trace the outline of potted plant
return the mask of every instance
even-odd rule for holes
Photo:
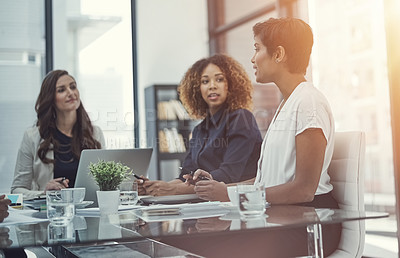
[[[118,187],[122,181],[126,179],[132,174],[132,170],[127,166],[119,162],[99,160],[97,163],[89,163],[89,172],[93,177],[99,187],[99,191],[96,192],[100,211],[101,214],[109,214],[118,212],[119,196],[119,192]]]

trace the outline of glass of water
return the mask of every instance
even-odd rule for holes
[[[263,184],[237,184],[237,190],[239,205],[239,210],[241,218],[249,218],[261,216],[265,213],[266,204],[265,193],[265,189]]]
[[[125,181],[121,183],[119,187],[120,191],[120,204],[123,205],[135,205],[138,201],[138,187],[137,182],[133,181]]]
[[[75,208],[73,200],[73,192],[69,191],[46,191],[47,217],[52,225],[59,226],[65,226],[69,224],[72,220],[74,216],[75,212]]]

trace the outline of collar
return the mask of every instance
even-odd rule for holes
[[[202,127],[205,129],[209,129],[211,127],[209,126],[217,127],[222,117],[223,119],[228,112],[227,106],[226,104],[222,104],[224,105],[213,115],[211,115],[208,111],[206,117],[203,121],[202,123]]]

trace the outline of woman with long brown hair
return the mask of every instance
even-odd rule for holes
[[[26,130],[18,153],[14,178],[11,189],[11,193],[23,193],[25,198],[31,198],[43,194],[48,190],[56,190],[69,187],[73,187],[75,179],[81,151],[84,149],[98,149],[105,146],[104,136],[100,128],[92,125],[88,115],[82,104],[75,79],[65,70],[54,70],[47,74],[42,83],[41,89],[35,105],[35,109],[37,114],[37,121],[35,126]]]

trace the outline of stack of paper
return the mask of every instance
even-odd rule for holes
[[[222,216],[228,213],[229,209],[224,205],[220,202],[204,202],[200,203],[194,203],[170,205],[154,205],[146,207],[141,208],[134,211],[135,215],[139,217],[147,222],[162,221],[174,219],[189,219],[202,218],[209,217]]]

